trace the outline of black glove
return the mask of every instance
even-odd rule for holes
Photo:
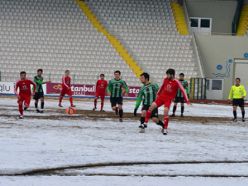
[[[134,111],[134,116],[137,116],[137,108],[135,108]]]

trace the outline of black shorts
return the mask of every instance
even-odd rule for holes
[[[184,97],[177,97],[174,99],[174,103],[185,103],[185,101]]]
[[[36,92],[34,96],[33,97],[34,100],[38,100],[42,98],[44,98],[44,93],[42,92]]]
[[[156,108],[152,111],[151,118],[155,117],[158,118],[158,108]],[[142,107],[142,111],[145,110],[145,111],[149,110],[149,107],[151,106],[147,105],[143,105]]]
[[[242,99],[233,99],[232,104],[233,102],[233,106],[245,107],[244,106],[244,99],[240,98]]]
[[[118,105],[123,105],[123,98],[121,97],[110,97],[111,107],[115,107],[118,103]]]

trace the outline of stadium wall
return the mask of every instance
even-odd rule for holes
[[[188,11],[190,17],[203,17],[212,18],[212,33],[222,33],[231,34],[232,32],[232,24],[236,9],[237,4],[237,0],[211,0],[207,1],[203,0],[186,0]]]
[[[206,77],[212,79],[224,79],[224,85],[223,98],[227,100],[230,87],[232,85],[234,77],[234,58],[245,58],[244,54],[248,52],[248,37],[237,37],[233,36],[215,35],[211,36],[207,35],[196,34],[196,40],[201,58]],[[248,69],[244,68],[244,72],[247,72]],[[248,84],[248,82],[241,82],[244,84]]]

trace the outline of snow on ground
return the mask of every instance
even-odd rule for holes
[[[230,124],[222,123],[216,125],[213,123],[204,125],[202,124],[177,121],[170,122],[169,131],[169,136],[163,136],[160,132],[160,128],[154,124],[150,124],[145,134],[138,133],[138,127],[139,122],[130,120],[120,123],[116,120],[111,118],[104,118],[101,120],[81,120],[70,118],[62,120],[56,118],[63,113],[56,113],[51,111],[57,106],[57,102],[49,99],[46,103],[47,112],[44,114],[44,119],[25,118],[24,120],[19,120],[13,116],[19,114],[16,110],[16,100],[8,98],[0,98],[0,114],[8,115],[12,117],[0,116],[0,174],[10,173],[18,173],[39,168],[50,168],[59,166],[80,165],[84,165],[90,163],[121,162],[152,161],[156,162],[163,161],[207,161],[209,160],[220,161],[230,160],[235,161],[248,161],[248,152],[247,133],[248,127],[247,123]],[[178,177],[174,178],[166,177],[137,177],[81,176],[85,173],[124,173],[143,174],[147,173],[176,174],[225,174],[248,175],[248,168],[247,164],[214,164],[180,165],[147,165],[128,167],[123,166],[119,167],[106,167],[83,170],[73,170],[82,175],[78,176],[31,176],[27,177],[17,176],[8,177],[0,176],[0,185],[97,185],[137,185],[185,185],[236,185],[248,185],[248,178],[211,178],[189,177]],[[228,117],[232,114],[230,106],[193,104],[193,106],[187,107],[185,115],[210,116]],[[92,101],[77,101],[76,104],[78,109],[92,109]],[[128,100],[123,108],[127,111],[132,112],[134,103]],[[55,119],[51,120],[45,119],[46,115],[54,115]],[[110,105],[107,99],[106,110],[110,110]],[[30,111],[25,114],[31,115],[38,115]],[[68,102],[65,100],[64,106],[68,106]]]

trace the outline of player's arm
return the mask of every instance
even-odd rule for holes
[[[177,82],[179,89],[180,89],[187,104],[190,104],[190,102],[188,98],[187,94],[184,88],[181,83],[177,80],[175,81]]]
[[[62,84],[68,89],[70,89],[70,87],[66,84],[65,77],[64,75],[62,78]]]
[[[110,94],[111,94],[112,90],[112,81],[110,80],[107,87],[107,93]]]
[[[233,99],[233,86],[232,86],[229,93],[228,99],[231,100]]]
[[[124,94],[128,94],[129,90],[129,89],[125,81],[123,81],[123,86],[125,91]]]
[[[32,83],[33,86],[33,94],[35,94],[36,88],[36,83],[30,80],[29,79],[31,85]]]
[[[158,91],[157,94],[157,96],[159,96],[164,88],[165,84],[165,80],[164,80],[162,85]]]
[[[16,82],[15,86],[15,90],[14,91],[16,96],[18,97],[19,96],[18,92],[19,86],[19,82],[20,81]]]
[[[95,93],[97,93],[97,89],[99,81],[97,81],[95,85]]]
[[[138,115],[137,114],[137,111],[142,101],[143,92],[141,87],[140,90],[137,96],[135,106],[134,112],[134,116]]]
[[[244,86],[242,86],[243,92],[243,98],[245,98],[247,94],[246,90]]]

